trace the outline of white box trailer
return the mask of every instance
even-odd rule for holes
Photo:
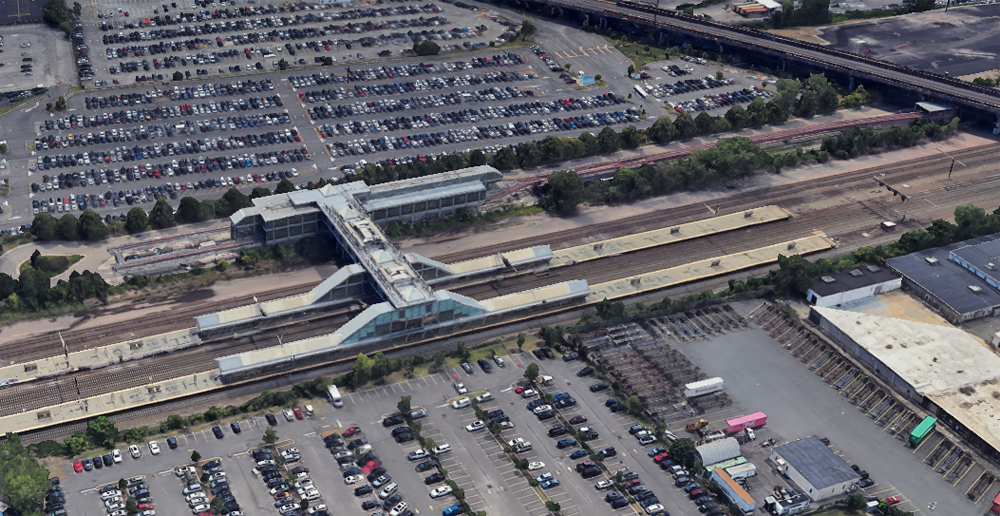
[[[737,480],[751,477],[756,475],[756,467],[750,462],[724,469],[728,475],[729,474],[732,479]]]
[[[339,408],[343,407],[343,401],[338,389],[335,385],[332,385],[327,388],[328,394],[328,398],[334,407]]]
[[[709,394],[716,392],[722,391],[724,382],[721,377],[717,377],[686,384],[684,394],[686,398],[692,398]]]

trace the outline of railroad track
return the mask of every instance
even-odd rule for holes
[[[942,156],[902,161],[892,165],[876,167],[818,179],[759,189],[742,193],[737,197],[725,197],[704,202],[709,206],[720,206],[720,213],[730,213],[769,204],[788,205],[812,201],[856,185],[873,185],[872,176],[885,173],[885,180],[892,182],[903,182],[946,170],[950,165],[950,160]],[[661,228],[684,222],[706,218],[710,214],[704,205],[693,204],[651,212],[621,220],[527,238],[434,257],[434,259],[448,263],[467,260],[482,256],[549,243],[553,250],[583,244],[597,237],[608,238]],[[1000,148],[1000,144],[991,143],[983,146],[958,152],[956,157],[970,166],[994,163]]]

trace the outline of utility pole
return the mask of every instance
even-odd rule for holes
[[[948,178],[951,179],[955,164],[958,163],[964,167],[968,167],[964,163],[937,147],[936,150],[952,160],[948,175]]]

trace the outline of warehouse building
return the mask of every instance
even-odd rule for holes
[[[717,482],[722,491],[727,496],[729,502],[738,506],[744,514],[752,512],[756,507],[756,502],[742,486],[738,482],[734,480],[721,468],[717,468],[711,472],[710,478]]]
[[[704,466],[714,465],[741,456],[741,452],[739,443],[736,438],[729,437],[705,444],[696,447],[695,458],[700,461]]]
[[[892,271],[873,265],[855,268],[817,277],[812,280],[813,286],[808,290],[806,298],[810,304],[824,307],[840,305],[867,298],[883,293],[900,289],[902,284],[902,278]]]
[[[938,418],[939,422],[964,438],[969,444],[994,460],[1000,460],[1000,422],[995,413],[996,399],[1000,394],[995,385],[1000,385],[1000,358],[991,351],[986,344],[960,329],[918,322],[820,307],[812,307],[809,318],[849,354],[866,365],[869,370],[902,395]]]
[[[886,260],[886,265],[903,276],[902,286],[937,310],[950,322],[956,324],[1000,313],[1000,277],[995,269],[1000,266],[1000,238],[996,235],[991,235]]]
[[[811,436],[774,447],[771,452],[770,460],[776,465],[778,472],[794,482],[806,496],[815,502],[848,493],[860,480],[860,476],[841,458],[815,436]]]

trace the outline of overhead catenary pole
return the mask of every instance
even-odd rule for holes
[[[958,163],[964,167],[968,166],[953,156],[944,151],[937,147],[936,150],[952,160],[952,162],[949,170],[948,177],[950,179],[952,175],[954,168],[955,164]]]

